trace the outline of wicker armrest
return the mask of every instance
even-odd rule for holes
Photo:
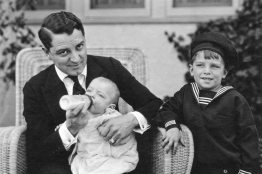
[[[165,174],[190,174],[191,169],[192,167],[194,152],[194,147],[192,134],[190,130],[184,125],[181,125],[182,130],[181,133],[181,139],[183,143],[186,146],[181,146],[183,145],[179,144],[177,149],[176,152],[170,152],[167,154],[165,153],[163,148],[161,145],[162,139],[162,135],[161,131],[158,131],[157,135],[155,136],[153,145],[152,162],[152,170],[154,174],[160,174],[158,173]],[[165,131],[164,128],[163,131]]]
[[[0,173],[3,174],[19,174],[26,173],[26,169],[25,144],[25,134],[26,126],[16,126],[14,127],[1,127],[0,130]]]

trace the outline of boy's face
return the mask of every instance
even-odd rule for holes
[[[93,101],[93,103],[89,109],[91,113],[96,114],[103,114],[108,106],[113,103],[113,95],[115,92],[111,85],[108,83],[101,81],[98,79],[94,79],[89,85],[86,91],[87,94],[90,95]]]
[[[65,33],[61,34],[57,34],[51,33],[52,41],[52,46],[47,53],[48,53],[49,57],[60,70],[66,74],[74,76],[81,74],[86,64],[87,60],[85,39],[81,31],[76,29],[74,29],[73,34],[69,35]]]
[[[201,52],[198,52],[192,65],[190,65],[190,71],[191,77],[192,75],[200,90],[208,90],[212,91],[217,92],[221,86],[221,83],[222,79],[226,77],[227,73],[223,59],[220,56],[216,58],[205,58],[204,51],[199,51]]]

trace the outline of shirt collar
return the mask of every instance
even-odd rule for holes
[[[231,89],[233,89],[233,87],[231,86],[224,86],[220,88],[214,97],[210,102],[212,101],[216,98],[222,95],[223,94],[227,91]],[[194,82],[192,82],[191,85],[195,98],[199,104],[199,89],[198,85]]]
[[[63,72],[55,65],[55,69],[58,76],[61,81],[65,81],[63,80],[69,75],[67,74],[66,74]],[[85,79],[87,75],[87,66],[86,64],[81,74],[84,75]]]

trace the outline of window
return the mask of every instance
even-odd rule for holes
[[[91,9],[113,9],[130,8],[144,8],[145,6],[145,1],[143,0],[91,0],[91,5],[90,3]]]
[[[146,16],[150,16],[150,0],[86,0],[85,3],[85,17],[131,17]]]
[[[193,19],[203,17],[215,17],[233,15],[235,14],[235,12],[240,5],[240,0],[167,0],[167,4],[166,9],[167,16],[176,17],[190,17]]]
[[[172,5],[173,3],[172,7],[214,7],[221,6],[228,7],[232,6],[232,0],[173,0]]]
[[[26,11],[25,16],[28,20],[28,23],[37,24],[41,23],[44,18],[52,12],[64,10],[73,12],[75,14],[85,23],[93,24],[132,23],[162,23],[185,22],[202,22],[221,17],[233,15],[235,14],[236,9],[241,8],[242,0],[34,0],[37,2],[36,11]]]
[[[25,16],[29,21],[33,23],[36,22],[42,21],[42,19],[51,13],[56,11],[67,10],[68,10],[69,0],[36,0],[36,10],[27,10],[25,14]]]
[[[65,0],[58,0],[60,1],[54,0],[36,0],[36,10],[43,10],[58,9],[65,9]]]

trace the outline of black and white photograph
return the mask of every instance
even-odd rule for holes
[[[262,174],[262,0],[0,0],[0,174]]]

